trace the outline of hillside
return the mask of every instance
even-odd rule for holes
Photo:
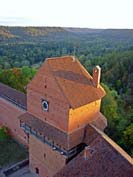
[[[14,38],[15,36],[7,29],[9,28],[3,27],[1,25],[0,30],[0,38]]]
[[[72,37],[78,39],[86,37],[88,40],[88,38],[93,36],[93,37],[114,38],[114,37],[120,39],[129,39],[133,40],[133,30],[131,29],[120,29],[116,30],[112,29],[100,29],[82,28],[72,28],[54,27],[12,27],[0,26],[0,39],[6,40],[7,39],[13,39],[10,41],[20,40],[24,41],[27,40],[27,37],[34,41],[36,37],[36,41],[40,42],[40,38],[38,37],[42,37],[44,39],[52,36],[58,38],[60,35],[61,39],[68,37]]]
[[[57,33],[59,34],[63,32],[65,33],[66,32],[74,34],[72,35],[77,34],[87,34],[98,33],[103,31],[105,31],[101,29],[97,29],[81,28],[71,28],[55,27],[12,27],[0,26],[0,35],[1,37],[5,37],[5,38],[8,36],[4,35],[5,31],[8,35],[14,36],[14,38],[18,38],[17,37],[21,38],[23,36],[45,36],[50,34],[51,33]],[[10,39],[10,36],[9,37]]]
[[[106,29],[99,29],[77,28],[72,28],[50,27],[10,27],[0,26],[0,68],[20,67],[24,65],[31,65],[41,63],[43,59],[48,57],[66,55],[70,54],[74,54],[78,57],[84,55],[87,59],[91,59],[97,57],[102,56],[113,51],[120,51],[133,49],[133,30],[120,29],[118,30],[110,29],[104,30]]]
[[[0,26],[0,81],[24,92],[27,84],[35,74],[37,69],[47,57],[52,57],[66,55],[76,55],[89,72],[91,72],[93,67],[98,64],[102,67],[102,81],[108,95],[104,99],[102,105],[102,111],[108,119],[108,127],[106,133],[120,145],[129,153],[133,155],[133,132],[132,109],[133,111],[132,87],[132,82],[133,74],[132,70],[133,64],[133,30],[125,29],[99,29],[77,28],[46,27],[6,27]]]

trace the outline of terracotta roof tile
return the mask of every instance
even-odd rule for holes
[[[116,150],[116,151],[131,163],[132,163],[133,166],[133,160],[123,149],[110,138],[103,132],[98,129],[98,128],[93,125],[90,126],[94,128],[92,129],[96,129],[95,130],[98,134],[100,136],[112,147],[112,149]]]
[[[19,119],[23,122],[24,122],[33,129],[37,131],[37,132],[42,134],[51,140],[53,140],[55,144],[57,144],[61,146],[67,150],[69,150],[78,145],[78,144],[85,143],[89,143],[95,139],[95,137],[99,134],[91,127],[93,126],[88,125],[81,127],[73,131],[68,133],[61,130],[50,124],[39,119],[33,115],[27,112],[19,116]]]
[[[39,133],[40,133],[49,139],[53,141],[54,141],[54,143],[59,145],[68,150],[81,143],[82,143],[84,135],[84,128],[78,129],[78,130],[71,133],[67,133],[58,129],[57,128],[53,126],[48,123],[41,120],[31,114],[27,112],[23,114],[18,117],[19,118],[21,122],[25,122],[28,126],[35,130]],[[69,142],[68,140],[69,138]]]
[[[107,126],[107,120],[103,114],[99,112],[97,115],[97,116],[93,121],[93,122],[90,123],[99,129],[103,131]]]
[[[108,141],[107,140],[108,138],[103,136],[107,136],[102,134],[94,128],[89,126],[89,131],[93,137],[92,141],[91,141],[86,142],[89,143],[88,150],[89,152],[85,158],[84,150],[76,157],[69,162],[62,170],[57,173],[54,177],[132,177],[133,175],[133,170],[132,161],[131,157],[126,158],[124,154],[121,152],[114,146],[119,146],[114,143],[115,145],[112,146],[112,140]],[[86,133],[86,137],[87,139],[87,135]],[[90,135],[88,138],[89,139]]]
[[[0,97],[1,97],[20,107],[26,110],[27,106],[27,104],[26,95],[21,92],[18,91],[2,83],[0,83]]]
[[[70,104],[72,108],[76,108],[89,103],[97,100],[102,98],[105,94],[105,92],[101,86],[98,88],[94,87],[91,76],[80,63],[79,61],[75,59],[71,56],[65,56],[67,57],[51,58],[47,59],[46,61],[49,65],[50,70],[58,83],[63,93],[66,97]]]

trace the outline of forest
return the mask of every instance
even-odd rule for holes
[[[110,137],[114,140],[126,151],[133,157],[133,111],[132,86],[133,70],[132,72],[133,64],[133,30],[121,29],[116,30],[110,29],[105,30],[103,29],[71,28],[37,27],[6,27],[0,26],[0,82],[7,84],[16,89],[26,93],[26,86],[28,83],[34,76],[44,60],[48,57],[67,55],[75,55],[90,73],[92,73],[92,68],[96,65],[100,65],[102,69],[102,79],[101,81],[103,86],[106,91],[106,95],[102,102],[101,112],[107,117],[108,122],[108,126],[105,131]]]

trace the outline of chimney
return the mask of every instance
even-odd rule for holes
[[[84,156],[85,160],[90,159],[88,158],[93,157],[91,156],[95,153],[95,149],[91,148],[90,146],[86,146],[84,150]]]
[[[93,69],[93,83],[96,88],[98,88],[100,83],[101,71],[100,65],[99,67],[98,65],[94,68]]]
[[[74,56],[72,56],[72,61],[75,62],[76,61],[76,57]]]

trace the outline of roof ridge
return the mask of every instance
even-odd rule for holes
[[[45,59],[47,63],[48,60],[59,59],[63,58],[61,59],[71,57],[72,58],[75,56],[71,55],[63,55],[65,56],[55,57],[47,58]]]
[[[80,61],[76,59],[78,65],[82,68],[81,71],[83,75],[85,74],[88,79],[93,83],[91,79],[93,79],[93,78],[85,68],[86,67],[82,67],[84,66],[79,62]]]
[[[46,60],[46,61],[48,65],[49,70],[51,73],[59,88],[61,92],[66,99],[69,105],[72,107],[70,103],[63,90],[60,86],[60,83],[59,85],[58,81],[54,75],[49,63],[48,64],[48,60]]]

